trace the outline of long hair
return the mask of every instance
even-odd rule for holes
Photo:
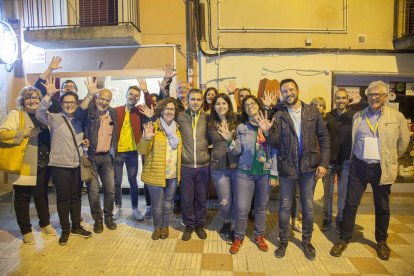
[[[257,103],[259,107],[259,111],[262,111],[264,114],[264,108],[262,102],[256,97],[252,95],[247,95],[243,100],[241,107],[241,112],[242,110],[241,117],[241,123],[246,123],[248,120],[249,116],[246,112],[245,108],[245,104],[248,99],[252,99],[253,100]]]
[[[209,118],[208,125],[211,128],[216,128],[216,124],[220,124],[221,120],[214,107],[218,99],[220,98],[227,102],[229,110],[228,111],[225,116],[229,127],[229,130],[234,130],[236,127],[236,117],[233,110],[233,106],[230,99],[228,95],[224,93],[218,93],[214,98],[211,105],[211,109]]]
[[[218,93],[218,90],[216,88],[212,87],[208,87],[205,91],[204,94],[203,98],[204,98],[203,102],[204,102],[203,106],[203,110],[206,111],[210,110],[211,109],[213,104],[211,104],[211,105],[207,103],[207,95],[210,91],[214,91],[216,97]]]

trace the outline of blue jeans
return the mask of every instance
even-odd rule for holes
[[[103,214],[106,217],[111,217],[113,212],[114,192],[114,165],[113,159],[110,153],[103,155],[98,155],[100,154],[94,156],[92,162],[94,169],[97,173],[101,181],[104,194],[104,202],[103,206],[104,208],[103,213],[100,204],[99,192],[100,186],[99,180],[95,178],[89,183],[87,183],[88,192],[88,196],[91,212],[92,218],[95,220],[102,219]]]
[[[296,186],[299,187],[303,218],[302,223],[302,242],[307,243],[311,241],[313,229],[313,189],[315,181],[316,181],[314,172],[304,174],[298,179],[291,179],[284,177],[280,177],[280,196],[279,219],[279,238],[282,243],[287,243],[289,238],[289,222],[291,215],[292,204],[295,198]]]
[[[176,178],[171,179],[166,179],[166,186],[164,187],[147,184],[146,185],[149,191],[151,199],[151,208],[153,219],[153,223],[155,228],[168,227],[170,222],[173,208],[173,202],[175,193],[178,183]]]
[[[137,151],[131,151],[129,152],[123,152],[119,153],[115,160],[115,166],[114,164],[115,174],[115,205],[121,207],[122,205],[122,189],[121,184],[122,186],[123,166],[125,162],[130,188],[131,204],[133,209],[138,207],[138,186],[137,182],[138,162],[138,155]]]
[[[271,187],[269,184],[269,175],[249,175],[237,169],[236,176],[236,180],[233,184],[232,189],[233,189],[235,213],[235,225],[234,229],[236,239],[244,239],[247,223],[248,214],[250,210],[252,200],[254,194],[254,207],[255,221],[254,236],[264,235],[266,222],[266,210],[269,198]]]
[[[336,174],[338,177],[338,190],[337,188],[338,198],[337,207],[338,211],[336,220],[338,224],[341,220],[342,222],[343,211],[345,204],[346,195],[347,191],[348,178],[351,161],[346,159],[342,164],[329,164],[326,176],[323,178],[324,192],[324,203],[323,207],[324,215],[324,219],[327,219],[330,223],[332,220],[332,210],[333,192],[334,180]]]
[[[220,213],[220,216],[225,223],[231,222],[232,218],[232,206],[233,202],[232,197],[233,196],[232,191],[232,186],[234,174],[234,170],[211,170],[211,175],[214,182],[218,198],[218,201],[220,205],[219,209]]]
[[[206,222],[206,217],[208,193],[209,173],[209,167],[194,168],[190,168],[182,166],[181,169],[181,201],[182,213],[183,221],[184,225],[192,228],[197,227],[204,227]]]

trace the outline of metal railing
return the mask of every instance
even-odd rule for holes
[[[414,0],[395,0],[395,24],[394,38],[398,38],[406,36],[414,33]]]
[[[140,32],[139,4],[139,0],[20,0],[20,5],[22,24],[26,30],[37,30],[55,28],[67,28],[72,27],[95,26],[120,25],[132,25]]]

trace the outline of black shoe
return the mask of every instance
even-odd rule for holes
[[[302,247],[305,257],[309,260],[314,260],[316,256],[316,252],[315,249],[310,242],[308,243],[302,243]]]
[[[228,236],[227,243],[229,244],[233,244],[235,240],[235,238],[234,231],[232,230],[230,230]]]
[[[347,243],[345,241],[341,240],[335,244],[332,248],[330,252],[331,255],[336,257],[340,257],[342,253],[347,247]]]
[[[390,252],[391,252],[389,248],[386,243],[387,242],[380,242],[378,243],[377,244],[377,256],[382,260],[389,260],[390,256]]]
[[[198,237],[199,238],[203,240],[207,238],[207,234],[204,229],[204,227],[200,226],[196,226],[195,231]]]
[[[61,245],[62,246],[67,244],[69,236],[69,231],[67,231],[63,230],[60,238],[59,239],[59,245]]]
[[[283,258],[285,255],[286,249],[288,245],[288,243],[280,243],[279,247],[275,250],[274,254],[276,258]]]
[[[229,233],[231,230],[231,223],[224,223],[219,232],[220,236],[225,240],[229,239],[228,238]]]
[[[105,217],[105,223],[106,227],[110,230],[114,230],[117,228],[117,224],[114,221],[113,217],[111,216],[107,217]]]
[[[91,232],[86,230],[81,226],[77,227],[79,228],[72,228],[71,231],[71,235],[74,236],[79,236],[84,238],[88,238],[92,236],[92,234]]]
[[[173,212],[175,214],[180,214],[181,212],[181,205],[179,203],[175,203],[174,205]]]
[[[184,232],[182,236],[182,240],[185,241],[187,241],[191,239],[191,236],[194,230],[192,227],[186,226]]]
[[[102,233],[103,231],[103,223],[102,219],[97,219],[94,224],[93,231],[96,233]]]
[[[324,231],[328,230],[330,223],[330,221],[326,219],[324,219],[321,227],[321,230]]]

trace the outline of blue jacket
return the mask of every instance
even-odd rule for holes
[[[255,128],[249,123],[242,123],[237,127],[236,132],[236,140],[232,142],[229,147],[229,151],[234,155],[239,155],[238,169],[245,170],[251,170],[252,163],[254,155],[256,144],[256,140],[257,136],[255,133]],[[263,169],[272,171],[272,175],[277,175],[274,167],[272,168],[273,161],[276,154],[277,154],[277,150],[272,148],[268,143],[266,148],[267,152],[267,157]]]

